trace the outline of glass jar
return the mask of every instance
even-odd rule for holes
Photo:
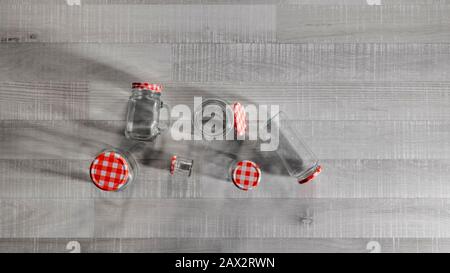
[[[168,116],[170,116],[170,110],[169,106],[161,101],[161,86],[156,84],[142,83],[132,83],[132,94],[129,99],[127,112],[125,136],[130,139],[142,141],[151,141],[163,131],[167,129],[170,124],[169,118],[166,120],[160,120],[160,112],[162,108],[166,108],[168,111]]]
[[[191,176],[193,165],[193,160],[181,156],[173,155],[171,158],[170,170],[170,174],[173,175],[178,175],[182,176],[189,177]]]
[[[138,165],[131,153],[118,149],[112,148],[114,149],[106,149],[102,151],[95,157],[90,166],[90,177],[95,186],[104,191],[118,191],[122,190],[136,179],[138,172]]]
[[[296,178],[299,183],[303,184],[315,178],[321,171],[321,166],[319,165],[319,161],[315,155],[300,138],[300,134],[291,124],[286,114],[280,111],[268,121],[266,129],[269,129],[273,135],[278,136],[278,146],[276,149],[276,153],[291,176]]]
[[[234,124],[234,114],[233,109],[228,102],[221,99],[215,98],[209,98],[202,101],[200,105],[194,110],[193,120],[194,134],[198,135],[207,140],[218,139],[222,140],[227,139],[230,133],[232,132]]]

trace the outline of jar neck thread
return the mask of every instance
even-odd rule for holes
[[[149,90],[141,89],[137,88],[133,88],[135,89],[132,89],[132,95],[137,95],[142,96],[140,95],[145,95],[153,97],[158,98],[161,96],[161,93]]]

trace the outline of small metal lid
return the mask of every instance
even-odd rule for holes
[[[261,177],[261,171],[258,165],[252,161],[244,160],[245,161],[240,161],[236,164],[232,173],[232,179],[234,184],[240,189],[245,191],[257,187],[260,181]]]
[[[162,91],[162,86],[158,84],[153,84],[146,82],[135,82],[133,83],[132,84],[132,88],[135,89],[147,90],[152,91],[156,93],[161,93]]]
[[[234,118],[234,127],[238,136],[240,136],[244,135],[247,127],[246,120],[246,113],[244,107],[238,102],[237,102],[233,104]]]
[[[312,180],[320,173],[322,169],[320,165],[319,165],[314,171],[313,173],[304,179],[298,181],[299,184],[304,184]]]
[[[127,161],[124,156],[116,152],[112,151],[105,151],[98,155],[91,164],[90,169],[90,175],[93,182],[96,186],[102,190],[107,191],[116,191],[123,187],[128,182],[129,174],[129,165]]]

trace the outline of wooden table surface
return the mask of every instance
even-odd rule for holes
[[[239,251],[268,252],[449,252],[450,245],[450,0],[242,0],[203,1],[199,0],[0,0],[0,252],[68,252],[73,245],[82,252],[179,252],[235,252]],[[123,135],[126,105],[132,81],[148,81],[164,83],[163,99],[170,105],[193,103],[193,96],[216,97],[248,103],[277,105],[289,115],[307,143],[322,161],[323,173],[312,183],[300,186],[285,174],[267,173],[260,187],[251,192],[240,191],[230,184],[197,171],[186,181],[172,180],[167,171],[167,161],[172,153],[193,155],[202,150],[203,143],[178,142],[162,137],[146,146],[137,156],[141,166],[139,180],[121,193],[102,193],[91,184],[88,173],[89,162],[104,147],[127,145]]]

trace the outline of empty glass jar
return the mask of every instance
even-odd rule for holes
[[[208,140],[213,139],[226,139],[232,130],[234,125],[234,115],[233,108],[229,104],[229,103],[221,99],[215,98],[210,98],[202,101],[201,105],[200,105],[194,110],[193,121],[194,130],[194,134],[196,133]]]
[[[162,108],[166,108],[170,114],[169,106],[165,104],[161,101],[161,86],[156,84],[150,84],[145,82],[143,83],[132,83],[132,94],[129,99],[127,113],[127,121],[125,133],[127,138],[142,141],[151,141],[164,130],[169,127],[170,121],[168,120],[160,120],[160,112]]]
[[[319,161],[312,151],[307,147],[300,137],[300,133],[291,125],[292,121],[290,121],[284,112],[280,112],[269,120],[267,126],[271,131],[272,135],[278,135],[279,140],[276,152],[290,175],[296,178],[299,183],[302,184],[314,179],[321,171],[321,166],[319,165]]]
[[[173,155],[171,158],[170,170],[170,174],[173,175],[178,175],[182,176],[189,177],[191,176],[193,165],[193,160],[181,156]]]

